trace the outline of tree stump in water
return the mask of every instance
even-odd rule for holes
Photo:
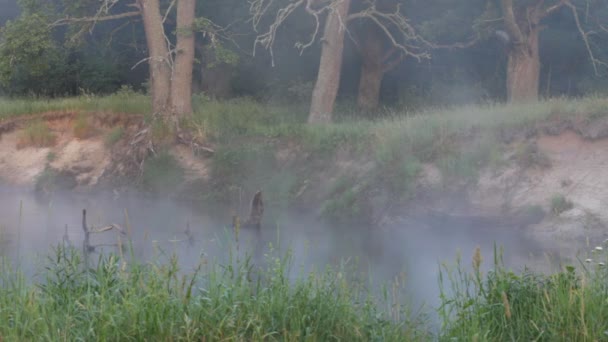
[[[249,217],[243,226],[257,229],[261,229],[261,223],[263,216],[264,210],[264,206],[262,196],[262,192],[258,191],[254,196],[251,205]]]

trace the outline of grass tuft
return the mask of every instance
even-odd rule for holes
[[[40,148],[45,147],[50,147],[54,145],[56,141],[56,137],[51,131],[48,125],[44,120],[39,119],[29,122],[25,128],[20,134],[17,145],[17,148],[32,147],[36,147]]]
[[[92,137],[95,133],[95,129],[91,122],[90,123],[89,117],[85,114],[82,113],[78,115],[74,121],[73,128],[73,132],[74,136],[78,139],[86,139]]]
[[[564,196],[565,195],[559,194],[555,194],[551,199],[551,211],[554,215],[558,215],[573,208],[573,203]]]
[[[108,148],[113,146],[124,137],[124,128],[122,127],[115,127],[106,135],[105,140],[105,144]]]

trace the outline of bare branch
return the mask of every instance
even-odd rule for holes
[[[176,0],[172,0],[169,6],[166,11],[164,16],[162,22],[165,23],[173,7],[175,6]]]
[[[133,11],[131,12],[126,12],[118,14],[112,15],[101,16],[81,17],[78,18],[68,17],[60,19],[50,24],[51,27],[63,26],[65,25],[77,23],[93,23],[102,21],[106,21],[115,20],[133,17],[140,16],[140,11]]]
[[[584,43],[595,73],[596,75],[600,75],[598,66],[602,66],[606,67],[608,64],[605,62],[596,58],[590,43],[589,37],[593,32],[585,32],[581,23],[578,13],[577,8],[568,0],[566,0],[564,5],[568,7],[571,11],[575,20],[576,25],[580,35]]]
[[[321,26],[320,16],[324,14],[325,11],[332,10],[336,3],[343,0],[334,0],[328,3],[329,0],[291,0],[287,5],[278,9],[274,17],[274,21],[270,25],[267,31],[258,35],[254,40],[253,55],[255,56],[257,46],[260,45],[270,52],[272,66],[274,66],[274,56],[273,47],[276,37],[277,31],[292,14],[299,8],[303,6],[305,11],[315,20],[313,31],[310,38],[307,42],[296,42],[295,46],[299,49],[301,53],[315,42],[319,33]],[[250,0],[250,13],[252,16],[253,27],[255,32],[259,32],[262,19],[265,17],[272,8],[275,0]]]
[[[566,0],[560,0],[559,2],[554,5],[549,7],[545,9],[540,13],[541,17],[542,18],[543,18],[551,14],[565,6],[570,1]]]
[[[348,16],[348,20],[360,20],[364,19],[373,21],[384,33],[391,43],[392,46],[401,51],[404,56],[410,56],[415,58],[420,61],[422,59],[430,58],[430,55],[424,47],[424,40],[417,33],[414,27],[410,24],[408,19],[402,13],[399,5],[395,6],[395,10],[391,12],[385,12],[378,10],[374,1],[370,3],[369,7],[357,13],[352,14]]]
[[[389,61],[389,58],[393,55],[389,55],[389,56],[390,57],[383,61],[383,72],[385,73],[393,69],[399,65],[404,59],[405,55],[399,52],[398,56]],[[397,51],[396,49],[392,51]]]

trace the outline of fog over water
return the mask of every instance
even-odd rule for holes
[[[332,227],[313,219],[285,213],[277,222],[265,222],[260,235],[242,228],[239,240],[241,253],[250,250],[258,263],[270,244],[277,250],[285,251],[289,248],[293,252],[294,275],[302,270],[323,270],[326,265],[339,265],[343,260],[358,268],[362,281],[372,280],[375,285],[387,284],[397,276],[404,274],[409,302],[416,306],[425,303],[435,307],[438,303],[438,267],[440,262],[453,263],[457,254],[461,250],[463,263],[468,268],[476,245],[480,246],[484,257],[485,270],[491,268],[494,242],[505,247],[505,264],[521,271],[531,252],[537,256],[543,253],[536,244],[528,239],[518,230],[507,227],[472,227],[448,223],[432,224],[423,219],[393,224],[384,228],[356,227]],[[164,251],[167,255],[176,254],[184,271],[190,270],[199,263],[201,256],[220,262],[227,260],[230,249],[227,245],[234,240],[229,217],[223,214],[198,212],[185,205],[166,199],[149,199],[136,195],[118,195],[111,193],[91,195],[74,193],[55,195],[51,198],[41,198],[28,191],[6,187],[0,189],[0,254],[19,264],[27,276],[35,275],[51,248],[65,240],[80,248],[84,237],[82,226],[82,209],[88,209],[88,225],[99,228],[113,223],[130,228],[135,255],[140,260],[150,260]],[[118,234],[114,231],[92,236],[92,243],[116,244]]]

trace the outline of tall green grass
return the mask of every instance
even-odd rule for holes
[[[441,305],[438,309],[440,325],[433,329],[424,315],[414,316],[399,299],[399,281],[385,288],[378,297],[371,295],[365,284],[352,277],[348,267],[328,268],[324,271],[293,274],[293,265],[288,253],[281,258],[271,251],[267,253],[262,267],[257,268],[251,259],[231,256],[223,265],[203,257],[193,271],[182,270],[176,257],[142,263],[111,254],[101,255],[95,265],[85,270],[80,251],[61,245],[49,256],[44,270],[32,282],[3,263],[0,278],[0,336],[4,341],[73,340],[324,341],[603,341],[608,339],[608,274],[600,256],[577,269],[568,265],[563,271],[548,275],[525,271],[519,274],[504,268],[498,251],[494,255],[493,267],[487,274],[483,274],[481,253],[476,251],[471,267],[466,267],[459,258],[455,266],[442,265],[439,277]]]
[[[60,111],[77,111],[90,112],[101,111],[130,114],[147,114],[151,109],[150,102],[147,96],[133,92],[131,93],[125,92],[103,97],[93,96],[84,96],[68,98],[46,99],[27,98],[19,99],[12,99],[0,98],[0,119],[8,118],[23,115],[37,114]]]
[[[14,272],[3,269],[0,284],[0,336],[4,341],[65,340],[145,340],[232,341],[426,341],[431,337],[422,323],[410,319],[398,305],[387,310],[371,297],[363,286],[348,281],[341,269],[301,275],[294,280],[289,278],[289,257],[268,257],[266,266],[254,275],[250,259],[232,260],[222,266],[211,261],[203,258],[192,273],[179,270],[177,258],[172,257],[165,262],[136,263],[132,261],[127,263],[118,256],[112,255],[101,257],[94,268],[85,271],[80,253],[68,247],[59,246],[49,258],[41,279],[32,285]]]
[[[473,259],[472,268],[464,267],[459,259],[455,267],[442,266],[440,277],[442,305],[440,311],[443,324],[440,339],[448,341],[608,341],[608,275],[603,262],[588,260],[588,265],[581,265],[578,269],[573,266],[565,266],[562,271],[550,275],[540,274],[527,270],[520,274],[516,274],[503,266],[500,254],[495,251],[492,271],[486,274],[481,271],[481,255],[478,249]],[[605,261],[605,255],[601,260]]]

